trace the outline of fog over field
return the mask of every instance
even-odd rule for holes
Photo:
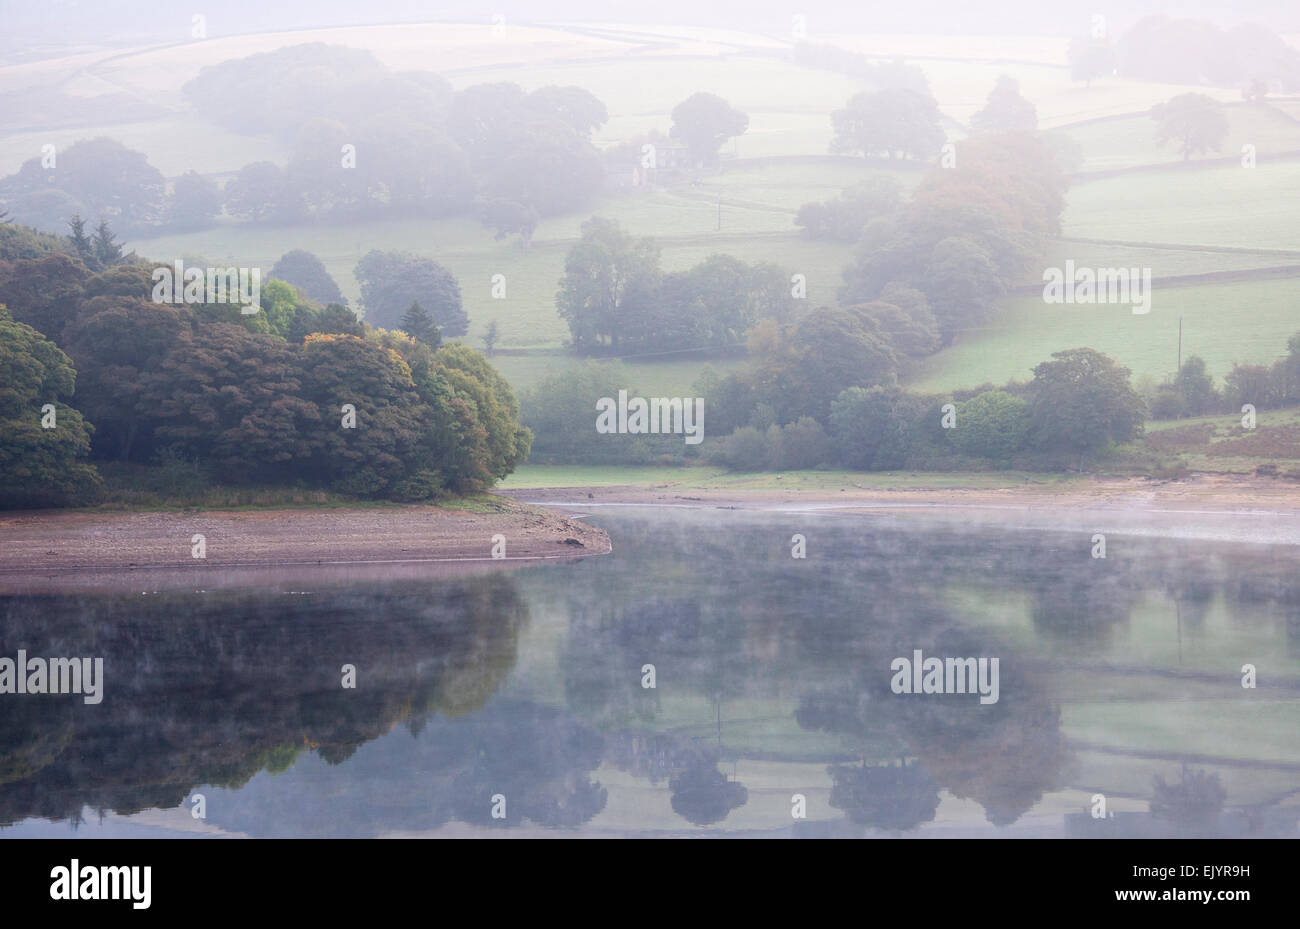
[[[1300,6],[1280,0],[851,3],[742,0],[621,5],[579,0],[442,5],[403,1],[0,3],[0,839],[481,837],[1088,838],[1171,840],[1177,861],[1229,861],[1216,840],[1297,837],[1300,819]],[[1090,903],[1172,885],[1117,842],[1071,844]],[[1001,886],[991,869],[1045,875],[1050,857],[1004,842],[969,871],[974,893]],[[317,876],[365,882],[366,867],[411,868],[407,855],[332,858]],[[63,850],[37,897],[73,901],[80,874]],[[1180,872],[1183,894],[1252,889],[1249,873],[1211,884]],[[929,890],[901,851],[889,896]],[[140,910],[152,906],[142,870],[122,886]],[[153,887],[175,887],[161,855]]]

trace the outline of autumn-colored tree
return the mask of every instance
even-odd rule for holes
[[[81,263],[66,255],[61,254],[37,259],[23,259],[10,263],[0,262],[0,302],[7,305],[14,320],[28,325],[56,343],[62,342],[64,329],[76,314],[84,293],[84,287],[91,274]]]
[[[226,483],[253,484],[294,478],[296,467],[306,460],[321,432],[322,412],[301,396],[302,373],[294,347],[274,335],[252,333],[239,325],[212,321],[185,333],[144,379],[139,404],[148,412],[157,448],[173,447],[210,467],[213,478]]]

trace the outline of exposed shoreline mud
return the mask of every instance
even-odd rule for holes
[[[1252,510],[1300,514],[1300,483],[1280,479],[1218,474],[1164,481],[1135,478],[1106,478],[1080,479],[1058,484],[1026,483],[997,488],[928,488],[924,487],[876,488],[856,485],[837,489],[707,489],[684,484],[522,488],[496,491],[499,496],[548,506],[569,504],[577,508],[607,504],[669,504],[705,506],[734,505],[743,508],[779,509],[787,505],[819,505],[864,506],[922,504],[933,506],[1013,506],[1066,509],[1102,507],[1191,510],[1228,512]]]
[[[609,553],[612,545],[606,532],[585,522],[502,498],[486,512],[427,506],[384,508],[169,512],[28,511],[0,513],[0,590],[67,589],[156,583],[213,585],[241,574],[272,569],[284,574],[340,579],[379,568],[405,576],[440,576]],[[504,558],[494,557],[494,535],[504,536]],[[196,533],[203,536],[203,558],[194,558]]]
[[[714,508],[832,516],[865,516],[925,519],[1014,529],[1120,533],[1246,543],[1300,545],[1300,483],[1252,476],[1199,475],[1184,480],[1158,481],[1139,479],[1081,479],[1060,484],[1027,484],[995,488],[916,488],[888,489],[852,486],[840,489],[709,489],[680,485],[529,488],[501,491],[502,495],[532,504],[594,514],[623,507]]]

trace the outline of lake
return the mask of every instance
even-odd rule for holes
[[[161,572],[103,584],[0,594],[0,655],[102,657],[103,700],[93,704],[74,694],[0,694],[0,836],[342,836],[514,834],[832,836],[1295,836],[1300,797],[1300,547],[1111,532],[1101,559],[1090,533],[1044,525],[1011,529],[907,514],[630,507],[588,511],[613,540],[612,555],[469,574],[430,574],[421,566]],[[960,673],[977,667],[997,675],[996,700]],[[923,682],[925,658],[939,658],[941,672]]]

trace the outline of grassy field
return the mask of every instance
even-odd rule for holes
[[[726,148],[741,157],[824,154],[830,141],[829,113],[843,104],[864,86],[847,76],[798,67],[782,60],[738,56],[720,57],[666,58],[654,64],[655,79],[646,80],[647,61],[639,57],[605,61],[552,63],[474,70],[447,75],[458,89],[478,83],[511,81],[528,90],[552,84],[585,86],[605,101],[612,120],[594,137],[598,143],[615,143],[652,129],[666,131],[671,123],[669,115],[673,107],[700,89],[708,89],[751,115],[751,129]]]
[[[1224,415],[1150,423],[1145,446],[1163,455],[1177,455],[1186,461],[1189,468],[1200,471],[1250,473],[1263,463],[1276,466],[1281,474],[1300,478],[1300,409],[1257,411],[1255,430],[1243,429],[1240,414]]]
[[[694,396],[693,386],[707,370],[711,370],[721,377],[743,368],[744,359],[667,356],[653,356],[643,359],[580,359],[561,349],[544,349],[517,352],[495,353],[490,360],[517,391],[531,387],[544,379],[560,375],[587,365],[610,366],[618,370],[619,382],[625,385],[629,391],[642,396]]]
[[[128,147],[146,153],[151,164],[167,177],[176,177],[192,169],[204,174],[232,173],[244,164],[265,159],[283,164],[288,155],[275,140],[267,137],[242,135],[220,127],[191,113],[179,113],[150,121],[86,127],[75,129],[54,129],[6,134],[0,132],[0,177],[16,172],[26,160],[41,157],[43,144],[54,144],[59,153],[77,141],[105,136],[118,140]],[[203,145],[195,145],[195,139],[203,139]]]
[[[1295,221],[1294,205],[1300,197],[1300,161],[1262,164],[1250,170],[1236,165],[1129,175],[1075,184],[1070,190],[1062,228],[1066,236],[1088,238],[1300,251],[1300,224]]]
[[[1300,296],[1300,279],[1281,279],[1154,289],[1150,313],[1135,316],[1128,305],[1047,305],[1038,294],[1015,297],[986,328],[969,330],[958,343],[925,360],[907,382],[910,388],[930,393],[1030,377],[1033,366],[1061,350],[1087,346],[1110,355],[1132,370],[1135,379],[1149,374],[1158,384],[1177,369],[1179,317],[1182,317],[1182,358],[1197,354],[1206,360],[1210,373],[1221,380],[1235,362],[1267,364],[1286,353],[1286,338],[1300,327],[1295,305]]]
[[[1036,105],[1040,128],[1059,127],[1086,120],[1146,111],[1153,105],[1191,89],[1228,102],[1240,101],[1240,94],[1234,90],[1138,81],[1109,76],[1088,85],[1070,80],[1066,52],[1068,40],[1054,37],[1016,36],[925,35],[911,36],[880,35],[876,36],[839,36],[823,38],[887,61],[901,57],[922,68],[944,113],[964,123],[980,108],[1002,74],[1017,79],[1022,94]]]
[[[446,72],[458,69],[473,69],[522,60],[588,59],[623,54],[635,47],[630,43],[556,29],[507,24],[495,32],[485,16],[483,24],[440,24],[436,23],[341,27],[278,33],[250,34],[190,41],[187,20],[174,45],[158,48],[145,48],[110,56],[75,77],[103,82],[161,103],[174,104],[181,102],[180,88],[204,66],[286,46],[317,42],[346,45],[372,51],[381,62],[395,70],[431,69]]]
[[[206,231],[129,242],[141,254],[165,261],[189,257],[261,267],[268,271],[283,253],[297,247],[317,253],[354,307],[360,303],[360,290],[352,272],[359,257],[370,249],[405,249],[438,260],[457,277],[471,325],[468,339],[476,345],[491,320],[498,322],[501,348],[558,348],[568,340],[568,329],[553,306],[568,250],[580,235],[580,224],[591,214],[616,218],[632,233],[651,236],[661,243],[664,270],[683,270],[716,253],[727,253],[749,262],[770,262],[806,277],[809,305],[832,304],[851,253],[850,246],[815,242],[803,237],[793,222],[793,214],[766,206],[750,208],[723,202],[720,232],[716,196],[702,190],[698,196],[668,192],[632,193],[604,198],[587,214],[564,216],[542,222],[527,253],[512,240],[495,242],[489,232],[471,219],[375,221],[344,227],[317,224],[275,227],[225,223]],[[832,166],[838,177],[864,177],[870,171],[855,161],[849,166]],[[841,189],[829,183],[823,187],[808,187],[810,199],[829,196]],[[493,298],[493,275],[505,275],[505,299]],[[765,173],[763,168],[722,176],[728,180],[743,180]]]
[[[1293,264],[1300,265],[1300,253],[1280,253],[1263,250],[1217,250],[1204,247],[1186,246],[1149,247],[1124,245],[1104,241],[1060,239],[1049,244],[1040,264],[1024,276],[1022,284],[1042,287],[1041,269],[1051,267],[1064,268],[1066,260],[1073,260],[1076,267],[1101,268],[1150,268],[1153,279],[1218,271],[1259,269]]]
[[[703,180],[697,195],[712,199],[720,193],[725,203],[735,203],[761,209],[776,209],[793,215],[805,203],[832,199],[846,189],[875,176],[886,175],[893,177],[906,193],[918,183],[923,173],[922,165],[896,164],[858,158],[845,157],[834,160],[787,160],[767,162],[741,162],[725,165],[722,173]]]
[[[1083,158],[1081,171],[1111,170],[1150,164],[1179,163],[1183,158],[1173,142],[1157,147],[1155,140],[1155,123],[1147,114],[1058,130],[1079,144]],[[1234,106],[1227,109],[1230,131],[1219,150],[1199,157],[1241,157],[1244,144],[1254,144],[1257,156],[1300,150],[1300,126],[1271,110],[1252,106]]]
[[[59,76],[69,92],[130,92],[175,111],[173,116],[148,122],[65,131],[0,134],[0,173],[10,173],[48,141],[60,146],[105,133],[144,153],[168,177],[192,168],[217,175],[261,158],[282,162],[285,154],[269,139],[235,135],[188,114],[178,86],[207,64],[285,45],[320,40],[370,49],[393,69],[437,68],[458,87],[492,81],[586,86],[606,102],[612,117],[595,138],[603,146],[669,126],[671,107],[699,89],[717,93],[750,114],[750,130],[726,150],[739,158],[693,187],[604,198],[589,211],[543,221],[528,253],[466,219],[265,227],[226,223],[204,232],[134,241],[129,246],[158,261],[197,258],[269,268],[287,250],[303,247],[318,254],[354,306],[360,301],[353,265],[370,248],[409,250],[444,263],[460,280],[474,345],[492,320],[502,333],[494,363],[518,390],[585,362],[562,350],[568,331],[553,307],[566,253],[589,214],[615,217],[631,232],[660,239],[666,270],[684,269],[719,251],[806,275],[809,307],[832,303],[853,249],[802,238],[792,220],[802,202],[827,199],[876,172],[889,171],[910,187],[919,173],[855,159],[820,162],[831,139],[829,114],[863,86],[848,77],[736,52],[750,46],[781,49],[786,40],[715,30],[612,26],[602,35],[523,27],[407,25],[236,37],[118,55],[0,69],[0,86],[12,87],[27,75]],[[1081,145],[1086,171],[1169,163],[1171,169],[1079,183],[1069,192],[1064,234],[1079,238],[1296,251],[1297,256],[1061,241],[1044,257],[1044,266],[1151,267],[1154,277],[1300,263],[1300,162],[1182,170],[1174,149],[1155,147],[1148,107],[1192,88],[1104,79],[1089,88],[1068,80],[1064,40],[1026,37],[817,36],[812,41],[833,41],[873,55],[910,57],[924,68],[946,117],[965,123],[1003,73],[1017,77],[1045,127],[1060,127]],[[1234,362],[1271,363],[1300,324],[1300,279],[1157,289],[1149,316],[1134,316],[1127,307],[1045,305],[1038,295],[1009,297],[995,318],[929,360],[906,380],[910,388],[937,392],[1022,378],[1054,351],[1088,345],[1158,382],[1175,370],[1179,316],[1183,321],[1182,356],[1202,355],[1219,382]],[[1062,707],[1062,725],[1070,738],[1132,751],[1192,748],[1213,755],[1300,762],[1295,700],[1248,700],[1226,707],[1204,683],[1153,709],[1153,684],[1132,675],[1087,671],[1087,696]],[[685,496],[695,490],[768,493],[870,489],[1008,488],[1034,483],[1069,489],[1084,480],[1056,474],[805,471],[744,475],[709,467],[524,466],[499,485],[505,489],[642,485]],[[1150,424],[1145,447],[1201,470],[1249,471],[1265,460],[1300,471],[1300,410],[1260,413],[1256,431],[1244,435],[1237,415]],[[1168,602],[1142,602],[1119,636],[1135,663],[1209,671],[1255,659],[1270,644],[1261,625],[1257,645],[1225,655],[1229,617],[1218,603],[1180,653]],[[787,827],[789,784],[806,784],[813,819],[832,815],[825,764],[741,761],[735,773],[755,796],[727,825]],[[791,702],[747,700],[725,706],[722,731],[729,750],[758,752],[791,745],[813,757],[827,749],[831,737],[796,728]],[[1153,774],[1177,775],[1168,761],[1079,751],[1068,783],[1074,787],[1149,798]],[[725,375],[742,361],[669,356],[623,360],[632,386],[645,395],[684,396],[707,367]],[[1236,156],[1247,142],[1263,153],[1300,147],[1300,127],[1266,111],[1237,107],[1222,154]],[[598,776],[612,788],[602,825],[639,824],[646,804],[658,804],[665,828],[684,829],[663,793],[607,767]],[[1014,634],[1032,623],[1028,600],[989,589],[959,599],[962,615]],[[1295,787],[1294,773],[1220,766],[1233,803],[1263,801]],[[713,710],[709,701],[668,698],[663,719],[686,735],[709,736]],[[285,493],[233,489],[196,492],[192,505],[231,507],[284,506]],[[117,506],[147,508],[154,493],[129,474],[109,474]],[[334,495],[303,491],[292,504],[315,507],[358,504]],[[1115,113],[1135,116],[1081,127],[1067,124]],[[491,296],[494,274],[506,275],[506,299]],[[1229,101],[1238,92],[1194,88]],[[756,163],[747,159],[793,156],[807,159]],[[490,505],[471,499],[447,504],[472,508]],[[1279,104],[1300,118],[1300,102]],[[668,37],[676,47],[649,48]],[[1297,674],[1294,657],[1281,667]]]
[[[660,241],[665,270],[685,269],[718,251],[806,276],[809,307],[834,304],[852,248],[803,238],[792,220],[800,204],[828,198],[876,173],[889,172],[908,188],[921,177],[917,169],[848,158],[828,162],[829,114],[862,87],[852,78],[794,64],[772,54],[788,46],[788,36],[652,26],[614,26],[585,29],[426,25],[352,28],[222,39],[116,54],[0,69],[0,81],[58,80],[68,91],[128,91],[176,112],[164,119],[103,129],[146,154],[168,176],[192,167],[218,174],[259,158],[283,160],[273,141],[219,131],[186,111],[175,88],[204,64],[280,46],[318,40],[371,49],[391,68],[436,67],[457,86],[508,79],[529,89],[553,83],[586,86],[607,103],[612,120],[596,134],[599,145],[620,141],[651,128],[668,129],[671,107],[699,89],[718,93],[751,115],[750,130],[727,149],[738,158],[690,186],[606,196],[586,211],[543,221],[527,253],[466,218],[264,227],[226,223],[204,232],[134,241],[129,246],[158,260],[201,259],[269,268],[286,251],[300,247],[317,253],[355,307],[361,295],[351,269],[369,249],[404,249],[436,259],[457,275],[471,323],[467,341],[476,345],[494,320],[501,332],[495,361],[517,388],[581,362],[562,353],[569,332],[553,308],[566,254],[590,214],[614,217],[630,231]],[[1060,241],[1046,254],[1043,266],[1150,267],[1155,277],[1300,263],[1300,231],[1291,205],[1300,193],[1300,162],[1182,169],[1174,150],[1156,148],[1147,108],[1189,88],[1105,78],[1087,88],[1068,79],[1062,40],[1026,37],[812,36],[874,55],[905,56],[924,69],[949,123],[968,119],[1003,72],[1019,79],[1043,126],[1059,126],[1081,144],[1087,170],[1168,163],[1169,169],[1077,183],[1069,192],[1064,235],[1098,242]],[[997,316],[907,376],[908,386],[937,391],[1021,377],[1053,351],[1085,344],[1111,353],[1138,374],[1162,379],[1175,366],[1177,317],[1184,316],[1184,355],[1200,353],[1220,378],[1234,361],[1261,362],[1275,358],[1296,326],[1297,282],[1277,280],[1160,290],[1150,316],[1134,317],[1124,308],[1045,307],[1035,296],[1007,298]],[[1271,110],[1236,105],[1224,153],[1234,154],[1248,141],[1262,153],[1300,146],[1300,127]],[[725,373],[739,363],[674,355],[633,360],[639,388],[683,396],[708,364]],[[60,144],[101,131],[90,126],[84,131],[0,135],[0,171],[11,170],[48,140]],[[1069,123],[1113,112],[1131,117],[1076,127]],[[493,298],[493,276],[505,276],[506,298]],[[645,80],[647,61],[654,61],[655,80]],[[1236,92],[1211,91],[1230,101]]]
[[[202,232],[130,243],[141,253],[165,260],[180,256],[269,267],[290,247],[317,252],[354,306],[360,293],[351,271],[362,252],[371,248],[408,249],[442,262],[458,277],[471,323],[469,342],[476,344],[490,321],[498,322],[502,349],[543,351],[536,356],[500,355],[495,361],[518,388],[577,360],[555,354],[569,334],[553,306],[565,259],[583,216],[544,221],[528,253],[509,241],[497,242],[472,220],[374,222],[346,228],[317,225],[255,227],[227,224]],[[1010,298],[987,327],[966,333],[956,345],[926,360],[907,382],[917,389],[936,391],[1027,377],[1032,366],[1058,350],[1086,345],[1111,354],[1135,372],[1160,379],[1174,370],[1177,350],[1177,316],[1184,317],[1184,355],[1201,354],[1220,378],[1234,362],[1266,363],[1284,351],[1285,338],[1298,327],[1294,307],[1300,284],[1293,279],[1156,289],[1151,314],[1136,317],[1126,306],[1045,306],[1037,294]],[[732,205],[733,194],[752,204],[829,196],[840,183],[871,170],[856,163],[810,167],[797,195],[784,194],[782,184],[798,166],[748,167],[716,178],[724,192],[723,231],[717,231],[717,204],[706,190],[697,199],[676,192],[606,198],[594,212],[616,218],[633,232],[659,238],[666,270],[684,269],[719,251],[753,262],[766,261],[807,277],[809,307],[834,303],[852,248],[812,241],[799,235],[791,213]],[[1085,267],[1151,267],[1154,277],[1300,263],[1300,256],[1131,247],[1099,243],[1058,242],[1045,257],[1044,266],[1061,266],[1068,257]],[[1109,208],[1136,179],[1119,178],[1085,185],[1072,192],[1071,218],[1081,214],[1105,219],[1105,226],[1070,225],[1070,233],[1177,240],[1177,231],[1121,227]],[[1260,239],[1249,227],[1260,214],[1240,210],[1227,216],[1208,205],[1202,208],[1206,235],[1185,238],[1212,244],[1256,244]],[[643,366],[638,381],[667,395],[683,395],[708,362],[675,358]],[[1279,220],[1270,247],[1300,247],[1300,236]],[[1156,183],[1142,179],[1148,202],[1166,199],[1159,191],[1187,179],[1181,176]],[[1253,172],[1237,169],[1227,180],[1252,179],[1287,166],[1263,166]],[[506,276],[506,299],[492,298],[494,274]],[[1258,200],[1270,199],[1268,187],[1250,188]],[[1173,203],[1147,206],[1154,217]],[[1284,173],[1300,183],[1300,165]],[[720,370],[731,370],[736,363],[713,363]],[[824,168],[829,178],[819,187]]]

